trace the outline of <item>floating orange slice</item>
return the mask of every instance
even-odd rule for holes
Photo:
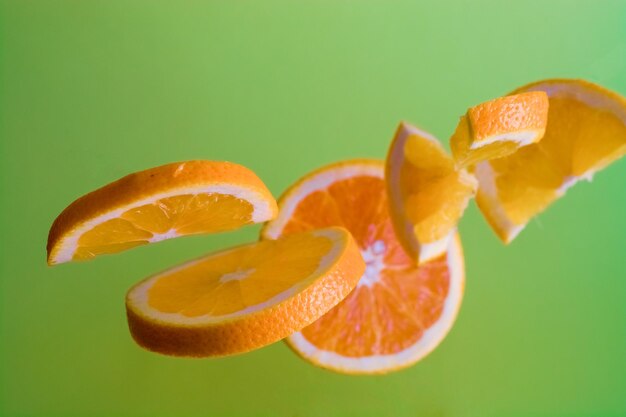
[[[457,224],[463,213],[470,199],[474,196],[477,185],[475,178],[465,170],[456,168],[453,160],[446,152],[438,140],[428,133],[406,123],[401,123],[397,130],[389,151],[386,164],[386,177],[391,213],[397,236],[408,254],[421,262],[425,262],[436,258],[443,254],[449,247],[450,239],[454,236]]]
[[[276,202],[261,180],[250,170],[234,163],[210,161],[190,161],[179,163],[174,163],[131,174],[90,193],[73,202],[55,220],[49,233],[47,249],[48,253],[48,263],[52,265],[69,261],[89,259],[101,254],[119,252],[130,248],[184,235],[219,232],[235,229],[247,224],[268,221],[277,214]]]
[[[171,269],[144,280],[129,290],[126,300],[128,321],[132,336],[142,346],[150,350],[170,355],[199,357],[228,355],[252,350],[277,341],[310,324],[346,297],[357,283],[365,268],[363,260],[351,235],[342,228],[330,228],[295,234],[273,241],[260,242],[222,251]]]
[[[463,254],[459,238],[451,239],[448,251],[437,258],[418,267],[415,260],[406,255],[395,236],[389,215],[383,162],[369,160],[355,160],[328,165],[304,177],[289,189],[279,200],[279,215],[262,230],[262,237],[268,239],[333,225],[344,226],[355,237],[367,266],[356,288],[347,298],[314,323],[289,337],[286,341],[294,351],[313,364],[339,372],[356,374],[383,373],[407,367],[424,357],[440,343],[453,324],[461,302],[464,284]]]
[[[506,243],[511,242],[525,226],[531,218],[543,211],[554,201],[564,195],[567,189],[583,178],[590,180],[593,175],[626,153],[626,98],[602,87],[583,80],[551,79],[530,84],[516,90],[513,94],[529,91],[545,91],[550,101],[547,129],[542,141],[520,149],[511,155],[477,164],[475,172],[480,184],[476,200],[479,207],[498,236]]]
[[[466,115],[462,116],[455,132],[450,141],[452,153],[457,163],[461,166],[468,166],[480,161],[498,158],[514,153],[519,148],[538,142],[543,136],[546,129],[549,104],[547,94],[542,91],[525,92],[491,100],[469,109]]]

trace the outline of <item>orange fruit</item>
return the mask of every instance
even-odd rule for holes
[[[277,341],[310,324],[346,297],[355,286],[365,268],[364,262],[352,237],[344,228],[329,228],[295,234],[277,240],[259,242],[221,251],[173,268],[142,281],[129,290],[126,299],[127,315],[132,336],[138,344],[150,350],[170,355],[199,357],[228,355],[252,350]]]
[[[262,181],[250,170],[234,163],[210,161],[189,161],[169,164],[131,174],[79,198],[67,207],[55,220],[50,230],[47,245],[48,261],[50,265],[76,260],[90,259],[98,255],[123,251],[130,248],[180,236],[202,233],[211,233],[232,230],[247,224],[267,221],[274,217],[277,211],[276,202]]]
[[[511,242],[532,218],[544,210],[553,202],[564,195],[567,189],[582,179],[590,180],[593,175],[626,153],[626,99],[619,95],[600,86],[583,80],[553,79],[536,82],[519,88],[513,94],[530,91],[545,91],[550,99],[547,129],[541,141],[520,149],[512,155],[476,164],[475,173],[480,184],[476,199],[478,206],[498,236],[506,243]]]
[[[477,185],[475,178],[464,169],[457,169],[453,160],[444,149],[438,140],[428,133],[404,122],[399,125],[387,156],[386,169],[387,188],[389,195],[391,217],[398,237],[407,253],[415,259],[424,262],[437,258],[448,249],[450,240],[454,236],[457,224],[463,213],[470,199],[474,196]]]
[[[536,143],[543,137],[546,129],[549,103],[547,94],[542,91],[531,91],[494,99],[469,109],[466,115],[462,116],[455,132],[450,141],[452,153],[457,163],[461,166],[468,166],[480,161],[502,157],[513,153],[521,147]]]
[[[308,230],[335,225],[346,227],[355,238],[366,264],[366,269],[357,286],[344,300],[315,322],[287,338],[288,345],[300,356],[316,365],[339,372],[355,374],[383,373],[407,367],[427,355],[442,341],[454,322],[463,295],[464,279],[463,254],[459,238],[452,239],[448,251],[437,258],[418,267],[414,259],[406,255],[395,235],[389,214],[383,162],[374,160],[354,160],[329,165],[307,175],[286,191],[279,201],[279,215],[262,229],[262,239],[274,239]]]

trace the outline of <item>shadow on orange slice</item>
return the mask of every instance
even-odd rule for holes
[[[457,169],[453,160],[444,149],[438,140],[428,133],[403,122],[399,125],[388,153],[386,164],[386,177],[390,208],[390,213],[398,238],[408,254],[421,263],[437,258],[447,250],[451,239],[455,233],[457,225],[470,199],[474,196],[477,185],[476,179],[464,169]]]
[[[90,259],[98,255],[118,252],[138,246],[180,236],[233,230],[247,224],[263,222],[273,218],[277,213],[276,202],[261,180],[250,170],[234,163],[211,161],[190,161],[165,165],[131,174],[79,198],[67,207],[55,220],[49,233],[47,248],[49,265],[76,260]]]
[[[593,175],[626,153],[626,98],[602,87],[583,80],[554,79],[536,82],[517,89],[513,94],[530,91],[544,91],[550,99],[547,129],[542,141],[520,149],[512,155],[476,164],[475,173],[480,184],[476,199],[478,206],[498,236],[506,243],[511,242],[532,218],[544,210],[554,201],[564,195],[567,189],[582,179],[590,180]]]
[[[385,373],[410,366],[431,352],[443,339],[453,324],[462,299],[464,283],[464,270],[462,249],[459,238],[450,240],[449,250],[437,258],[418,267],[415,261],[406,255],[395,236],[388,208],[383,162],[374,160],[354,160],[329,165],[307,175],[285,192],[279,201],[279,216],[263,228],[262,238],[271,239],[334,225],[347,228],[355,238],[367,267],[356,288],[338,305],[312,324],[287,338],[287,344],[299,355],[315,365],[342,373],[359,374]]]
[[[295,234],[277,240],[258,242],[215,253],[168,270],[142,281],[129,290],[126,300],[127,313],[131,334],[138,344],[149,350],[169,355],[198,357],[221,356],[249,351],[277,341],[310,324],[346,297],[357,283],[365,268],[364,262],[351,235],[343,228],[329,228]]]
[[[515,153],[519,148],[538,142],[543,136],[546,129],[549,103],[547,95],[542,90],[511,95],[491,100],[469,109],[466,115],[462,116],[455,132],[450,140],[452,153],[458,165],[464,167],[472,165],[480,161],[498,158]]]

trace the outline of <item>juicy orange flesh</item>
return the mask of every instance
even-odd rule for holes
[[[73,259],[88,259],[100,254],[118,252],[136,246],[146,244],[156,235],[170,233],[181,235],[227,231],[252,222],[253,206],[248,202],[230,195],[215,193],[206,193],[202,194],[189,194],[163,198],[152,203],[133,208],[123,213],[120,217],[111,219],[100,224],[82,235],[78,241],[78,246]]]
[[[449,289],[449,276],[447,266],[443,258],[430,262],[418,269],[415,263],[405,254],[395,236],[387,207],[387,196],[383,179],[369,176],[357,176],[352,178],[335,182],[326,189],[313,192],[302,200],[295,209],[292,217],[283,230],[282,234],[331,226],[343,226],[351,232],[363,252],[369,250],[378,242],[383,242],[385,249],[382,259],[384,267],[373,285],[360,285],[341,303],[324,316],[301,331],[307,340],[319,348],[332,351],[342,355],[356,357],[378,354],[394,354],[418,341],[426,329],[439,318]]]
[[[463,170],[457,171],[452,160],[440,146],[427,139],[415,137],[409,137],[405,144],[404,153],[405,159],[400,169],[400,191],[404,204],[404,211],[409,221],[413,224],[418,240],[422,243],[434,242],[448,235],[456,225],[467,205],[468,200],[473,196],[475,188],[475,179],[469,174]]]
[[[500,141],[485,145],[473,150],[470,149],[471,141],[471,134],[468,120],[466,116],[463,116],[460,121],[450,141],[450,146],[457,165],[461,167],[467,167],[479,162],[487,160],[494,159],[509,155],[517,151],[520,147],[518,143],[511,141]],[[543,134],[543,131],[536,134]]]
[[[626,125],[614,114],[608,111],[591,107],[577,100],[566,98],[550,97],[549,120],[545,136],[540,142],[520,149],[515,154],[488,162],[494,171],[496,188],[503,208],[510,220],[517,224],[524,224],[561,195],[557,190],[566,183],[574,181],[603,168],[608,164],[626,153]]]
[[[265,302],[290,289],[305,288],[315,277],[314,273],[320,265],[320,260],[333,248],[333,242],[329,237],[309,234],[299,234],[282,239],[265,241],[209,256],[187,266],[159,277],[148,292],[148,305],[161,312],[182,314],[187,317],[210,316],[220,316],[238,312]]]
[[[442,314],[443,305],[449,289],[449,272],[445,255],[416,268],[407,261],[392,265],[381,273],[380,284],[376,284],[371,287],[361,286],[357,288],[335,308],[311,325],[302,330],[304,337],[317,347],[349,357],[356,357],[391,354],[399,352],[415,344]]]

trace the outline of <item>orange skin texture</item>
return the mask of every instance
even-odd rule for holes
[[[195,160],[184,162],[176,162],[130,174],[118,180],[108,184],[79,198],[66,207],[54,221],[49,232],[47,245],[48,263],[52,265],[51,260],[62,238],[87,221],[117,208],[129,205],[156,194],[187,187],[226,184],[254,190],[270,202],[275,216],[277,209],[275,200],[265,185],[254,172],[243,166],[230,162]]]
[[[484,139],[504,132],[519,131],[545,131],[547,123],[549,101],[546,92],[529,92],[499,98],[483,103],[468,110],[468,114],[470,125],[475,141],[480,141]]]
[[[473,165],[481,161],[495,159],[515,153],[520,148],[540,141],[546,132],[549,104],[548,95],[542,91],[517,94],[494,99],[470,108],[465,115],[461,117],[454,133],[450,139],[450,147],[458,167],[472,168]],[[523,144],[517,141],[524,139]]]
[[[340,302],[354,289],[365,270],[365,265],[357,245],[351,235],[347,234],[347,238],[344,250],[330,271],[316,279],[312,284],[302,291],[276,305],[251,314],[241,316],[224,322],[198,325],[175,325],[152,319],[138,311],[127,300],[126,305],[129,327],[133,338],[141,346],[151,351],[174,356],[197,357],[217,357],[247,352],[278,341],[312,323]]]

